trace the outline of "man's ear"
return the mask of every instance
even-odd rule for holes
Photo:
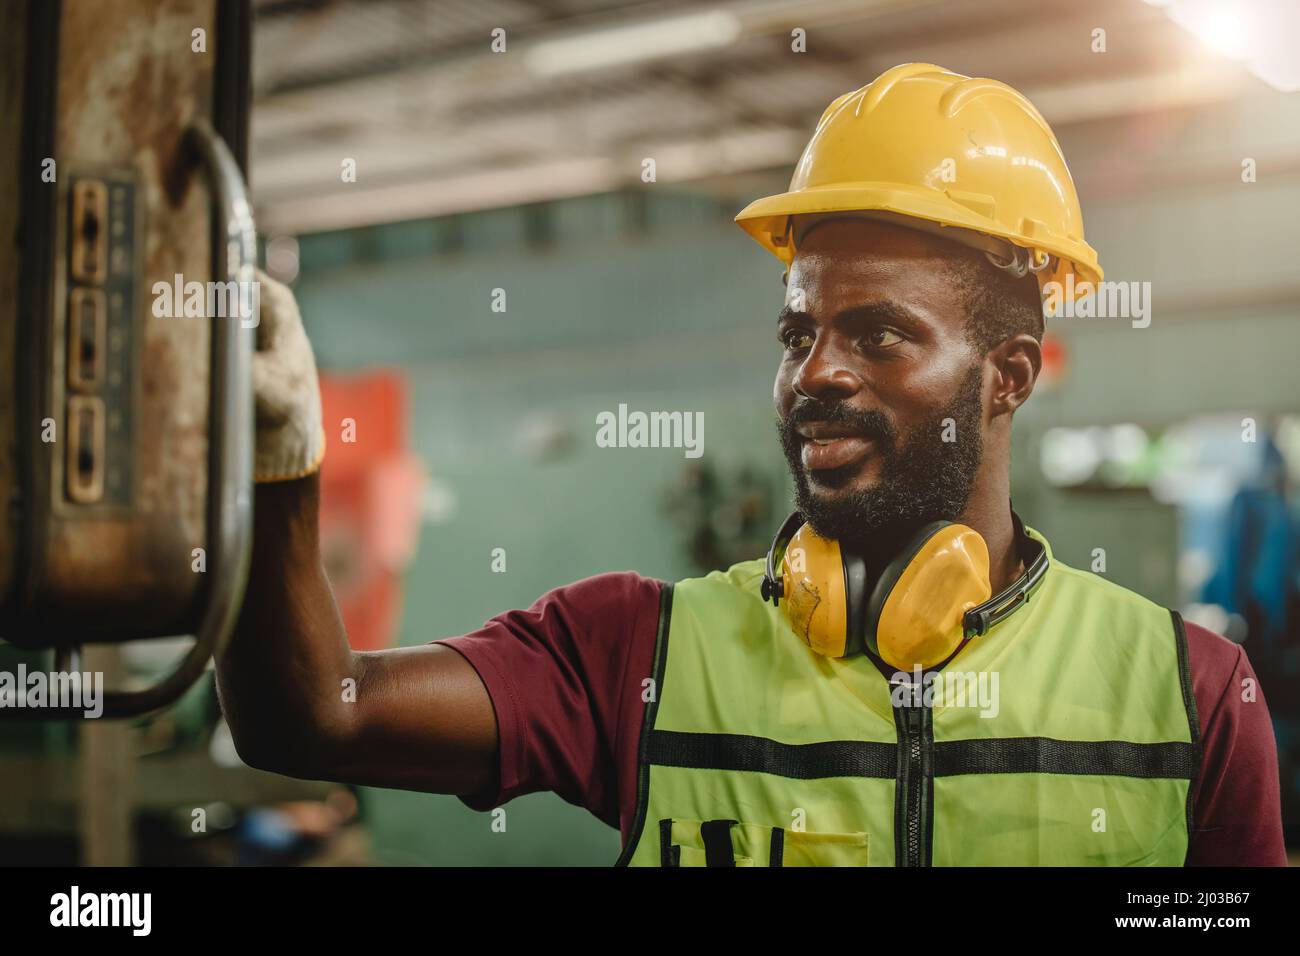
[[[1029,333],[1019,333],[1005,340],[988,353],[987,359],[992,365],[996,373],[989,408],[990,417],[1013,413],[1030,397],[1042,365],[1042,345]]]

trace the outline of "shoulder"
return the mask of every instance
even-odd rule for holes
[[[1169,610],[1154,602],[1137,592],[1129,589],[1099,574],[1084,571],[1065,564],[1053,558],[1050,567],[1051,572],[1061,583],[1095,608],[1109,606],[1119,609],[1138,611],[1159,612],[1168,618]]]
[[[1206,675],[1222,675],[1226,681],[1243,661],[1246,652],[1242,646],[1211,630],[1197,623],[1187,620],[1184,625],[1191,664],[1194,673],[1199,672]]]
[[[1238,710],[1236,706],[1242,695],[1228,693],[1241,680],[1254,680],[1254,674],[1243,647],[1201,625],[1185,620],[1184,625],[1188,650],[1189,666],[1202,732],[1206,731],[1213,717]]]
[[[553,639],[566,638],[579,643],[626,640],[628,635],[645,632],[653,635],[657,625],[665,582],[629,571],[602,573],[551,589],[543,594],[525,611],[512,611],[498,617],[514,627],[523,627]]]
[[[692,623],[716,639],[723,633],[756,633],[770,625],[769,605],[762,599],[761,588],[765,567],[765,560],[755,559],[735,564],[724,570],[716,570],[702,576],[678,581],[673,587],[671,609],[674,632],[681,624]]]
[[[1196,686],[1198,702],[1203,693],[1209,693],[1209,685],[1217,681],[1219,691],[1245,659],[1242,647],[1203,626],[1184,620],[1184,631],[1188,653],[1188,666]],[[1138,593],[1096,574],[1079,570],[1054,560],[1052,566],[1054,572],[1087,602],[1093,611],[1106,606],[1153,612],[1153,619],[1163,624],[1171,619],[1169,609],[1150,600]]]
[[[604,613],[630,607],[639,608],[646,604],[657,607],[665,582],[631,571],[602,573],[557,587],[543,594],[534,605],[534,610],[551,606],[579,608],[589,612]]]
[[[556,587],[544,593],[530,607],[505,611],[491,618],[475,631],[439,641],[465,653],[476,648],[485,648],[494,653],[523,653],[566,654],[595,652],[601,644],[628,643],[629,637],[647,633],[653,635],[658,619],[663,582],[631,572],[614,572],[597,575]]]
[[[715,599],[747,600],[751,598],[761,601],[760,588],[765,570],[765,559],[753,559],[735,564],[724,570],[714,570],[703,576],[677,581],[673,588],[676,594],[708,596]]]

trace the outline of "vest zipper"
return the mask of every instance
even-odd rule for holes
[[[914,703],[905,699],[914,696],[910,691],[904,691],[904,705],[895,708],[899,758],[895,821],[896,864],[900,866],[921,867],[930,865],[932,793],[932,717],[930,709],[921,702]]]

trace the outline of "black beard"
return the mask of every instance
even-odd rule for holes
[[[982,370],[978,364],[972,367],[951,400],[939,413],[916,428],[908,441],[900,445],[894,424],[880,411],[858,412],[843,403],[800,398],[784,421],[777,420],[778,434],[795,483],[795,506],[819,536],[836,539],[848,549],[868,554],[905,540],[922,525],[937,520],[955,521],[968,503],[982,458],[981,414]],[[795,427],[808,421],[850,425],[876,442],[876,452],[884,458],[881,477],[875,487],[832,496],[820,496],[812,491],[801,458],[802,439]],[[861,465],[853,464],[841,469],[819,472],[818,482],[837,489],[851,483]],[[953,419],[956,441],[944,442],[945,419]]]

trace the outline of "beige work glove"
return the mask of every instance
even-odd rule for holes
[[[258,269],[260,317],[256,330],[256,348],[252,361],[256,424],[254,478],[257,483],[296,479],[310,474],[320,467],[325,448],[320,394],[315,363],[310,343],[303,328],[297,304],[290,289]]]

